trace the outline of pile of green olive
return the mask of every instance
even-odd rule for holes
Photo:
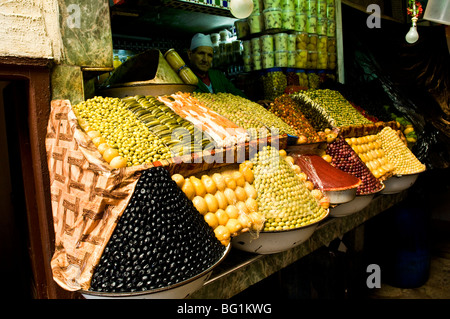
[[[169,148],[164,144],[162,140],[152,133],[146,125],[138,119],[136,115],[128,109],[121,99],[116,98],[96,96],[96,97],[81,102],[73,106],[73,110],[79,121],[85,123],[83,128],[98,131],[109,146],[118,150],[119,155],[127,159],[127,166],[139,165],[145,163],[151,163],[159,160],[171,158],[172,156]]]
[[[288,162],[280,156],[278,149],[270,146],[266,146],[250,160],[253,164],[254,182],[254,186],[257,192],[257,199],[259,211],[265,218],[265,222],[263,231],[277,231],[293,229],[303,227],[321,220],[327,215],[327,210],[323,208],[313,196],[305,184],[290,166]]]

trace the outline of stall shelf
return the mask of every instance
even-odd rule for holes
[[[244,252],[236,249],[232,249],[226,259],[214,270],[210,277],[201,288],[188,297],[188,299],[227,299],[233,297],[252,285],[266,278],[332,241],[337,238],[342,236],[353,229],[364,224],[367,221],[405,199],[407,195],[407,190],[399,193],[390,195],[379,195],[373,199],[371,203],[364,209],[354,214],[340,218],[328,218],[321,223],[310,238],[300,245],[279,253],[267,255],[261,255]]]

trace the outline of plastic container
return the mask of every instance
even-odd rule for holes
[[[296,12],[299,13],[306,14],[307,10],[307,0],[294,0],[294,4]]]
[[[296,49],[296,34],[290,33],[289,35],[288,33],[287,44],[287,50],[290,51],[295,51]]]
[[[296,15],[296,11],[294,10],[282,10],[282,29],[290,30],[294,30],[295,28]]]
[[[281,0],[263,0],[264,7],[265,9],[274,8],[280,8],[281,2]]]
[[[327,18],[318,18],[317,21],[317,34],[320,35],[327,35]]]
[[[243,54],[246,55],[251,55],[252,51],[252,45],[250,40],[244,40],[243,42],[242,40],[243,50]]]
[[[307,25],[307,21],[308,17],[307,17],[306,13],[298,13],[297,11],[295,18],[295,28],[294,26],[295,31],[306,32]]]
[[[250,33],[251,34],[256,34],[261,32],[264,31],[264,18],[262,14],[258,13],[252,13],[247,19],[249,25]]]
[[[307,57],[308,56],[306,65],[306,69],[317,69],[318,55],[318,51],[314,51],[310,50],[309,49]]]
[[[273,68],[275,65],[275,55],[274,51],[271,51],[267,52],[262,52],[262,68],[265,69]]]
[[[336,16],[336,12],[335,7],[333,2],[333,4],[331,7],[328,3],[327,6],[327,11],[326,18],[328,19],[335,20]]]
[[[336,47],[336,38],[334,37],[327,37],[327,51],[330,53],[335,53],[337,52]]]
[[[275,67],[287,67],[288,65],[288,51],[275,51]]]
[[[252,14],[255,13],[261,13],[263,9],[264,5],[263,0],[253,0],[253,9]]]
[[[187,64],[184,61],[176,51],[172,48],[165,52],[164,57],[169,64],[172,68],[174,70],[177,72],[181,68]]]
[[[252,54],[252,69],[255,70],[261,70],[262,68],[262,58],[261,53],[257,52]]]
[[[264,25],[266,30],[276,29],[280,29],[282,26],[282,13],[281,9],[277,8],[268,8],[270,9],[266,9],[263,11],[264,19]]]
[[[295,5],[295,1],[293,0],[280,0],[280,8],[283,10],[294,10],[294,12],[296,8]]]
[[[262,52],[270,52],[274,51],[274,36],[272,35],[264,35],[260,37],[261,47]]]
[[[275,51],[287,51],[288,49],[288,34],[286,33],[278,33],[274,35],[274,47]]]
[[[328,53],[325,51],[317,51],[317,68],[320,69],[327,69],[328,57]]]
[[[323,36],[319,35],[318,37],[317,46],[317,51],[321,51],[326,52],[328,51],[328,47],[327,44],[328,38],[327,36]]]
[[[307,49],[310,50],[315,51],[317,50],[318,36],[317,34],[313,34],[309,33],[308,36],[308,40]]]
[[[335,20],[327,19],[327,36],[331,37],[335,37],[336,35],[336,22]]]
[[[247,19],[241,19],[234,22],[234,23],[236,31],[236,35],[237,39],[242,39],[250,35],[250,27]]]
[[[327,68],[327,69],[332,70],[336,69],[337,61],[337,54],[335,53],[328,53]]]
[[[244,71],[248,72],[252,70],[252,55],[248,54],[244,54],[242,57],[243,59]]]
[[[309,40],[308,33],[304,32],[297,32],[296,35],[296,49],[299,50],[303,50],[307,49],[307,44],[308,46]]]
[[[306,27],[306,31],[309,33],[317,33],[317,16],[312,15],[308,15]]]
[[[308,51],[306,50],[296,50],[295,62],[295,66],[296,68],[305,69],[307,65],[308,53]]]
[[[300,69],[296,71],[297,75],[299,79],[299,86],[301,86],[307,88],[309,87],[308,75],[307,74],[305,71],[305,70]]]
[[[288,56],[287,67],[294,68],[296,67],[296,51],[294,50],[290,50],[292,51],[288,51]]]
[[[307,0],[306,8],[306,12],[308,15],[309,16],[317,16],[317,8],[318,0]]]
[[[251,39],[252,54],[259,53],[262,51],[261,48],[261,46],[260,37],[256,37]]]
[[[326,0],[318,0],[317,5],[317,17],[320,18],[327,18],[327,4]]]

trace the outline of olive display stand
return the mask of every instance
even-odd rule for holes
[[[210,277],[201,288],[186,298],[189,299],[228,299],[238,294],[253,285],[305,256],[355,228],[382,212],[405,199],[408,191],[404,191],[399,193],[390,195],[376,195],[369,205],[362,210],[349,216],[336,218],[330,217],[321,222],[311,237],[300,245],[279,253],[264,255],[249,253],[235,249],[232,249],[227,257],[218,267],[214,269]]]

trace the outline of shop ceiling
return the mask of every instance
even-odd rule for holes
[[[174,37],[190,36],[197,32],[208,33],[216,32],[234,25],[235,18],[226,10],[218,8],[210,8],[205,6],[186,3],[179,1],[155,0],[157,1],[131,0],[127,1],[120,5],[115,5],[110,7],[111,17],[111,25],[113,34],[120,34],[121,36],[142,37],[146,37],[151,38],[156,35],[166,34],[167,36]]]

